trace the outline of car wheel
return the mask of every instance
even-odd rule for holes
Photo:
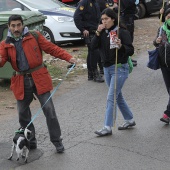
[[[146,14],[146,9],[144,5],[144,4],[141,3],[137,5],[136,8],[137,14],[140,20],[141,17],[142,19]]]
[[[43,27],[43,36],[49,41],[53,43],[55,43],[53,34],[49,28],[45,27]]]

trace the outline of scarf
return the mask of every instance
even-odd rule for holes
[[[8,29],[7,37],[11,37],[12,38],[16,40],[14,41],[18,41],[23,38],[23,36],[29,32],[28,27],[25,26],[23,30],[22,35],[19,37],[14,37],[10,30]]]
[[[170,28],[169,30],[168,26],[166,22],[164,22],[163,27],[163,29],[166,33],[169,44],[170,42]]]

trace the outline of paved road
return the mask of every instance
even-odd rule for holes
[[[118,131],[117,129],[118,125],[122,123],[123,119],[119,111],[115,129],[113,129],[113,135],[108,137],[96,137],[94,131],[102,127],[103,125],[107,88],[105,84],[99,84],[82,80],[82,85],[57,98],[54,99],[55,106],[57,111],[62,130],[64,140],[63,142],[66,149],[64,154],[56,154],[53,146],[49,141],[45,120],[42,114],[35,120],[35,124],[37,133],[38,145],[38,149],[30,153],[29,163],[24,165],[21,159],[19,162],[6,160],[10,152],[10,138],[12,138],[12,133],[17,121],[17,117],[8,116],[8,119],[0,124],[1,131],[0,146],[0,170],[12,170],[10,169],[21,170],[97,170],[169,170],[170,162],[170,145],[169,141],[170,135],[170,126],[165,125],[161,122],[159,120],[166,105],[168,100],[168,96],[165,88],[160,70],[158,71],[149,70],[146,66],[147,58],[146,52],[137,57],[138,65],[130,75],[124,87],[123,91],[124,95],[134,114],[137,125],[135,128],[125,131]]]

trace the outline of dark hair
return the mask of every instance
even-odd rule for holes
[[[112,9],[108,8],[107,8],[103,10],[101,14],[101,15],[105,15],[104,14],[111,18],[112,19],[116,20],[114,21],[114,25],[118,25],[118,16],[116,12]],[[119,26],[125,29],[127,29],[127,28],[124,22],[120,19],[120,21]]]
[[[10,25],[11,21],[13,21],[20,20],[23,25],[23,20],[21,16],[19,15],[11,15],[8,20],[8,25]]]
[[[106,15],[112,19],[116,20],[114,21],[114,25],[117,25],[118,23],[118,17],[116,13],[111,9],[109,8],[107,8],[103,10],[101,14],[102,15],[106,14],[104,15]]]
[[[165,12],[165,16],[167,16],[170,12],[170,8],[168,8]]]

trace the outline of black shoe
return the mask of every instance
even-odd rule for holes
[[[37,147],[37,142],[36,138],[32,139],[31,138],[30,145],[30,149],[36,149]]]
[[[55,146],[56,146],[57,153],[63,153],[65,149],[64,148],[63,143],[62,145],[62,140],[59,140],[61,141],[57,142]]]
[[[134,63],[137,63],[137,60],[132,59],[130,60]]]
[[[33,149],[37,149],[37,144],[31,145],[30,143],[30,149],[32,150]]]
[[[104,73],[103,69],[100,69],[100,74],[104,74]]]
[[[98,70],[94,70],[93,73],[93,80],[96,82],[100,83],[104,82],[104,81],[103,77],[99,74]]]
[[[131,62],[133,63],[133,67],[136,67],[137,66],[137,62]]]
[[[93,80],[93,76],[91,77],[88,76],[88,81],[89,81]]]
[[[93,80],[93,72],[89,70],[88,71],[88,81]]]

